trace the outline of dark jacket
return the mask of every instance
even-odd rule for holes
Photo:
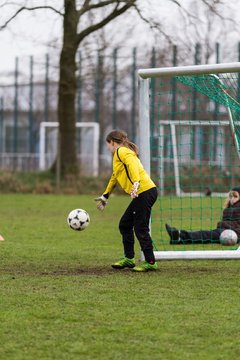
[[[227,208],[224,209],[222,219],[217,225],[217,228],[226,229],[230,229],[236,232],[238,236],[239,239],[240,237],[240,201],[237,201],[232,207],[231,205]]]

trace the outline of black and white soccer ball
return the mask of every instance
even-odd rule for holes
[[[220,236],[220,242],[221,244],[226,246],[231,245],[236,245],[237,241],[238,241],[238,237],[235,231],[228,229],[227,229],[223,231]]]
[[[89,225],[90,221],[90,217],[88,213],[85,210],[81,209],[73,209],[69,214],[67,218],[67,222],[70,228],[77,231],[81,231],[83,230]]]

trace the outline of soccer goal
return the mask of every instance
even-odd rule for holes
[[[240,63],[201,65],[179,67],[144,69],[138,71],[140,88],[139,99],[139,142],[141,146],[141,160],[159,188],[159,200],[152,213],[151,226],[151,231],[155,249],[156,259],[240,259],[240,249],[239,245],[228,247],[212,243],[206,244],[170,245],[169,237],[165,229],[165,222],[179,229],[191,231],[215,229],[218,221],[221,219],[224,203],[230,189],[235,186],[240,186]]]
[[[76,122],[77,134],[77,148],[78,154],[77,154],[79,162],[81,162],[81,170],[85,175],[98,176],[99,172],[99,128],[99,124],[95,122]],[[39,166],[40,170],[44,170],[49,168],[55,160],[56,158],[58,142],[58,122],[41,122],[40,127],[40,133]]]

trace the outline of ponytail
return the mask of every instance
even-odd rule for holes
[[[117,144],[121,144],[126,147],[135,152],[138,157],[139,155],[139,150],[137,145],[129,140],[127,136],[127,133],[121,130],[113,130],[107,135],[106,140],[109,144],[112,141],[116,142]]]

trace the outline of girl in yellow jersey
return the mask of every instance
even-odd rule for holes
[[[138,148],[134,143],[130,142],[125,132],[120,130],[114,130],[107,135],[106,140],[107,146],[109,150],[113,155],[113,172],[106,189],[102,195],[96,199],[98,209],[103,211],[106,206],[109,196],[118,182],[123,190],[131,196],[132,200],[119,222],[119,229],[122,236],[124,251],[124,257],[119,261],[111,265],[116,269],[130,268],[134,271],[144,271],[155,270],[157,266],[154,255],[152,241],[149,232],[149,223],[152,207],[157,198],[157,191],[156,186],[144,169],[138,157]],[[146,259],[138,266],[136,266],[134,256],[134,231]]]

